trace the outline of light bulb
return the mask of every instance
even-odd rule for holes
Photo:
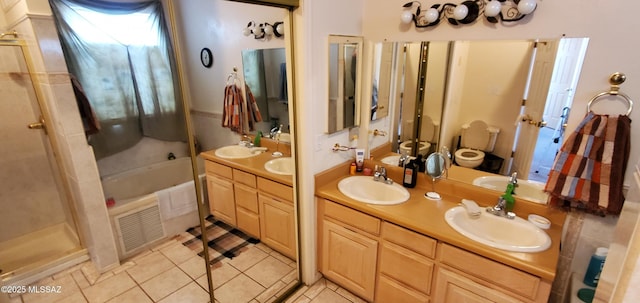
[[[518,11],[522,14],[526,15],[531,13],[535,10],[537,5],[536,0],[521,0],[518,4]]]
[[[402,23],[407,24],[411,23],[413,20],[413,15],[410,11],[404,10],[401,15],[401,19]]]
[[[454,9],[454,14],[453,12],[454,17],[456,20],[460,20],[464,19],[467,15],[468,13],[468,9],[466,5],[461,5],[463,4],[459,5]]]
[[[432,23],[439,19],[439,12],[434,8],[429,8],[425,13],[425,19],[428,23]]]
[[[498,15],[501,11],[501,4],[497,0],[493,0],[493,1],[488,2],[486,6],[485,7],[484,12],[485,16],[490,17],[494,17]]]
[[[263,30],[262,26],[255,28],[254,30],[254,34],[257,38],[258,37],[262,36],[263,32]]]
[[[283,35],[284,33],[284,27],[283,23],[279,23],[276,27],[275,30],[279,35]]]
[[[251,28],[247,27],[243,29],[243,32],[244,36],[249,36],[252,32]]]
[[[271,35],[273,34],[273,28],[270,24],[266,24],[268,25],[265,25],[264,30],[265,34],[270,36]]]

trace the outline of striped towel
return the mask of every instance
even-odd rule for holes
[[[225,92],[223,112],[222,123],[222,127],[230,128],[231,130],[240,134],[245,134],[244,117],[244,101],[242,97],[242,93],[240,88],[237,85],[233,84],[225,86]]]
[[[245,88],[248,102],[247,107],[249,130],[252,131],[254,130],[256,121],[257,122],[261,122],[262,121],[262,117],[260,113],[259,109],[254,96],[251,91],[248,85],[245,84]]]
[[[550,205],[567,207],[601,215],[610,214],[619,214],[622,208],[624,197],[622,193],[622,185],[630,151],[630,125],[631,121],[628,116],[611,117],[607,115],[599,115],[589,112],[563,145],[555,160],[544,190],[550,194]]]

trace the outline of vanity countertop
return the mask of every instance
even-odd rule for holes
[[[475,200],[480,206],[494,205],[497,200],[498,196],[491,192],[478,187],[451,180],[438,180],[435,186],[436,191],[441,194],[442,199],[438,201],[429,200],[424,197],[424,193],[432,190],[431,181],[423,174],[419,174],[418,185],[414,188],[407,188],[412,195],[407,202],[401,204],[388,206],[367,204],[349,198],[339,191],[337,185],[340,180],[348,176],[348,166],[343,165],[316,175],[316,196],[330,200],[420,233],[526,272],[549,281],[554,281],[560,250],[560,242],[565,215],[561,210],[551,209],[544,205],[538,205],[533,203],[517,202],[514,210],[518,216],[525,218],[532,213],[541,215],[551,220],[552,224],[551,228],[546,231],[552,241],[551,247],[545,251],[534,253],[511,252],[492,248],[473,241],[458,233],[446,223],[444,215],[447,210],[458,205],[462,198]],[[388,170],[389,176],[396,181],[401,180],[401,168]],[[364,166],[372,166],[377,164],[367,160]]]
[[[280,183],[290,186],[293,186],[293,179],[291,175],[283,175],[269,172],[264,167],[265,163],[270,160],[277,158],[271,155],[275,149],[268,149],[268,150],[258,155],[248,158],[232,159],[222,158],[215,155],[215,150],[206,151],[201,153],[200,155],[203,159],[208,160],[240,170]]]

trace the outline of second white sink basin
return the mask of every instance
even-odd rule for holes
[[[544,191],[544,184],[539,182],[518,179],[517,186],[514,191],[514,195],[540,204],[546,204],[549,196]],[[473,185],[504,192],[510,179],[510,176],[482,176],[474,179],[472,183]]]
[[[276,158],[268,161],[264,164],[264,168],[268,171],[272,173],[284,175],[292,175],[294,171],[294,165],[292,157],[283,157],[281,158]]]
[[[222,158],[233,159],[249,158],[260,154],[261,153],[266,150],[266,148],[256,147],[251,148],[238,145],[229,145],[215,150],[215,155]]]
[[[396,183],[388,184],[378,181],[374,181],[372,176],[351,176],[341,180],[338,184],[339,191],[348,197],[365,203],[381,205],[390,205],[403,203],[409,199],[410,193],[402,186]]]
[[[509,219],[493,215],[482,210],[480,217],[476,218],[471,218],[464,207],[460,206],[456,206],[448,210],[445,214],[445,220],[456,231],[470,239],[489,246],[503,250],[519,252],[536,252],[543,251],[549,248],[551,244],[551,240],[548,234],[528,221],[518,217],[513,219]]]

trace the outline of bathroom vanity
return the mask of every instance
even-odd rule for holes
[[[337,185],[340,180],[348,176],[348,167],[346,163],[316,175],[316,195],[318,234],[318,267],[325,277],[368,301],[375,302],[547,302],[555,275],[559,255],[561,232],[565,215],[563,211],[549,209],[545,206],[516,200],[515,211],[521,218],[533,213],[547,217],[553,224],[546,232],[552,240],[551,248],[535,253],[513,252],[494,248],[475,242],[453,230],[445,221],[445,212],[458,205],[462,198],[475,200],[480,206],[493,206],[499,197],[492,191],[451,180],[439,180],[435,187],[442,197],[439,201],[424,199],[424,192],[432,190],[431,182],[421,173],[416,188],[408,189],[412,196],[405,202],[395,205],[377,205],[359,202],[346,196],[339,191]],[[402,176],[402,170],[388,167],[389,176],[397,182]],[[372,166],[381,162],[366,161],[365,166]]]
[[[200,153],[205,160],[207,192],[209,211],[213,216],[227,223],[258,239],[275,250],[292,259],[296,260],[295,217],[293,202],[292,175],[271,173],[265,169],[265,163],[274,159],[271,149],[256,155],[245,158],[230,159],[216,156],[215,150]]]

